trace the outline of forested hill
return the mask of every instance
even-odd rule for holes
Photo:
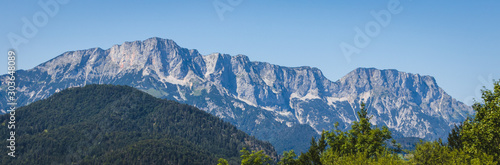
[[[167,100],[159,99],[141,91],[127,86],[101,85],[86,85],[88,86],[67,89],[55,94],[48,98],[19,108],[16,112],[16,158],[12,158],[6,154],[1,154],[0,164],[124,164],[216,164],[218,158],[225,158],[232,164],[238,163],[239,151],[244,147],[254,150],[264,150],[266,154],[276,158],[276,153],[270,143],[258,140],[239,130],[234,126],[195,107]],[[2,139],[9,139],[7,127],[10,115],[0,116],[1,125],[0,130]]]

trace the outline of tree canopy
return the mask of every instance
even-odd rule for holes
[[[357,113],[359,120],[352,123],[351,130],[344,132],[338,129],[332,130],[334,131],[327,132],[327,140],[330,147],[327,152],[330,154],[333,153],[337,153],[341,156],[351,154],[362,153],[366,152],[368,157],[375,157],[386,149],[386,141],[392,138],[391,133],[385,125],[382,129],[377,127],[373,127],[369,121],[371,117],[369,117],[364,103],[361,103],[361,109]],[[337,128],[338,124],[337,122],[335,126]]]
[[[494,84],[494,88],[493,91],[489,90],[482,90],[482,96],[483,102],[477,102],[472,106],[476,113],[475,114],[474,118],[471,118],[464,122],[462,130],[460,134],[462,142],[463,148],[466,152],[473,154],[481,153],[485,153],[489,155],[492,155],[497,158],[497,161],[500,161],[500,81],[496,81]]]

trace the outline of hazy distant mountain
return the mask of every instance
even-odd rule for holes
[[[45,99],[20,108],[16,112],[16,159],[4,154],[0,156],[0,164],[202,164],[215,164],[219,158],[224,158],[237,165],[240,155],[239,151],[244,147],[253,150],[262,150],[276,160],[277,154],[270,142],[263,142],[237,129],[232,125],[195,107],[169,100],[159,99],[131,87],[107,85],[88,85],[84,87],[73,88],[64,90]],[[2,115],[0,121],[3,125],[9,122],[10,115]],[[8,127],[0,127],[1,132],[8,132]],[[2,138],[9,139],[9,134],[2,134]]]
[[[250,61],[248,57],[243,55],[232,56],[218,53],[202,56],[197,50],[182,48],[170,39],[151,38],[144,41],[125,42],[121,45],[116,45],[106,50],[98,48],[67,52],[32,69],[18,72],[18,79],[20,95],[19,102],[23,105],[49,96],[54,93],[69,87],[90,84],[121,84],[135,87],[158,97],[170,99],[196,106],[229,122],[241,129],[261,139],[270,141],[279,152],[290,149],[303,150],[309,146],[310,137],[324,129],[329,130],[333,128],[333,123],[339,122],[342,129],[348,128],[351,122],[357,120],[355,113],[359,108],[359,102],[364,101],[367,105],[369,114],[373,115],[372,123],[381,126],[386,125],[398,136],[434,139],[447,135],[453,125],[464,120],[468,114],[473,112],[470,107],[454,99],[443,91],[436,83],[433,77],[401,72],[394,70],[380,70],[372,68],[359,68],[351,72],[336,82],[331,81],[324,77],[319,69],[308,67],[285,67],[262,62]],[[6,109],[6,99],[1,99],[1,108]],[[4,80],[1,88],[5,88]],[[0,95],[5,98],[5,92]]]

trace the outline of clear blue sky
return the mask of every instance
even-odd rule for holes
[[[9,33],[26,37],[27,43],[21,43],[16,50],[18,54],[18,68],[29,69],[66,51],[99,47],[106,49],[115,44],[120,44],[126,41],[144,40],[153,36],[175,40],[182,47],[199,50],[203,54],[218,52],[232,54],[244,54],[254,61],[262,61],[285,66],[312,66],[321,69],[326,77],[334,82],[357,67],[373,67],[381,69],[397,69],[402,71],[434,76],[441,87],[452,96],[469,104],[472,97],[478,98],[478,91],[483,86],[491,86],[491,79],[500,79],[500,1],[419,1],[401,0],[399,6],[400,13],[391,13],[391,19],[386,26],[381,26],[378,22],[379,30],[370,40],[369,44],[363,46],[358,54],[351,54],[349,62],[339,46],[342,42],[355,46],[356,26],[365,31],[366,25],[373,25],[369,30],[375,31],[375,18],[369,13],[387,10],[390,0],[365,1],[243,0],[238,5],[239,0],[133,1],[70,1],[66,4],[60,4],[59,11],[52,16],[41,7],[36,0],[20,2],[10,0],[1,2],[0,13],[0,48],[5,54],[13,47],[8,37]],[[40,24],[34,36],[24,36],[22,30],[24,25],[23,16],[32,24],[34,15]],[[6,73],[6,58],[0,58],[1,67],[0,74]],[[219,16],[213,2],[226,7],[218,8],[225,11]],[[48,20],[44,22],[44,13]],[[40,0],[44,2],[52,0]]]

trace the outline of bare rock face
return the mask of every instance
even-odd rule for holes
[[[263,140],[267,140],[274,144],[278,152],[291,149],[303,151],[309,146],[310,137],[315,136],[323,130],[332,130],[335,122],[339,122],[341,129],[348,129],[352,122],[358,120],[356,114],[362,101],[366,103],[372,124],[379,126],[388,126],[396,137],[417,137],[427,139],[444,138],[454,125],[464,121],[468,114],[473,114],[472,108],[452,98],[438,86],[433,77],[401,72],[394,70],[380,70],[372,68],[358,68],[334,83],[324,77],[319,69],[308,67],[284,67],[263,62],[252,62],[247,56],[241,55],[232,56],[218,53],[203,56],[196,50],[190,50],[179,46],[172,40],[156,38],[151,38],[144,41],[125,42],[121,45],[115,45],[106,51],[99,48],[66,52],[32,69],[18,71],[18,104],[23,105],[45,98],[63,89],[88,84],[109,84],[128,85],[145,91],[157,97],[170,99],[196,106],[221,118],[235,125],[239,128]],[[2,99],[0,103],[2,114],[7,109],[6,99]],[[2,91],[6,86],[6,75],[0,77]],[[1,98],[6,98],[6,93],[0,93]]]

